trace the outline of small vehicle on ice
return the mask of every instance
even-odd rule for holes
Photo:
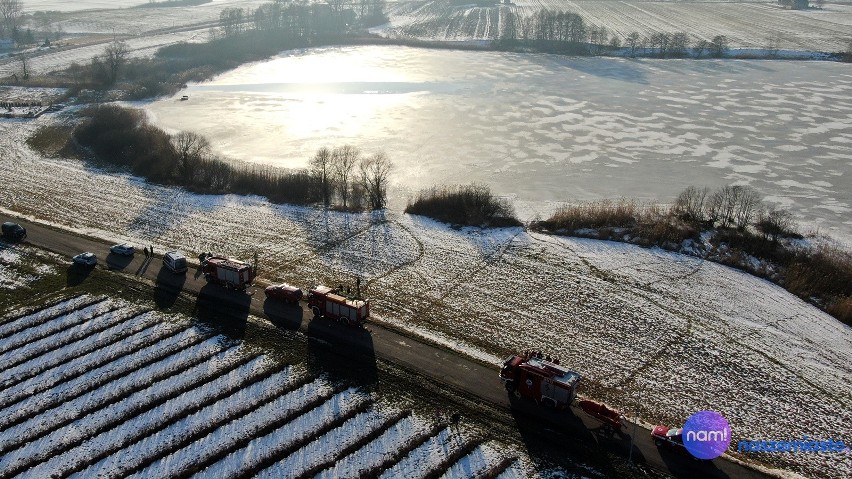
[[[97,258],[95,254],[90,252],[84,252],[73,257],[72,259],[74,264],[84,266],[93,266],[97,264]]]
[[[115,244],[110,249],[111,253],[118,254],[116,255],[132,256],[135,254],[135,250],[133,246],[126,244]]]
[[[2,225],[2,234],[5,239],[13,241],[21,241],[26,238],[26,229],[20,225],[16,223],[10,222],[4,222]]]
[[[298,303],[303,298],[303,292],[300,288],[284,283],[276,285],[271,285],[264,289],[266,297],[270,299],[279,300],[292,304]]]

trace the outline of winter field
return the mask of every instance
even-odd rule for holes
[[[833,52],[846,50],[852,27],[852,5],[829,3],[822,8],[803,11],[784,10],[772,2],[664,2],[587,0],[519,0],[509,5],[480,6],[455,2],[431,0],[388,2],[389,23],[371,30],[384,36],[454,41],[479,41],[499,38],[505,14],[510,11],[521,18],[527,18],[543,8],[573,12],[583,16],[586,23],[606,27],[610,35],[624,40],[633,30],[646,37],[656,32],[688,32],[693,41],[725,34],[733,48],[749,53],[756,49],[815,52]],[[29,0],[24,3],[25,12],[50,11],[45,22],[34,27],[39,31],[61,31],[83,43],[92,38],[104,42],[116,35],[128,42],[133,56],[151,56],[158,47],[181,41],[205,41],[210,28],[216,25],[221,9],[229,7],[254,9],[266,0],[216,0],[198,6],[158,8],[126,8],[148,2],[140,0],[66,2],[53,0]],[[31,72],[40,73],[67,67],[74,63],[86,63],[103,50],[103,43],[95,45],[37,53],[32,59]],[[0,76],[10,75],[20,68],[15,59],[0,56]]]
[[[635,31],[646,37],[655,32],[687,32],[693,41],[700,39],[710,40],[717,35],[726,35],[732,48],[759,49],[771,48],[788,50],[833,52],[845,50],[852,25],[852,5],[826,4],[824,8],[801,11],[786,10],[772,2],[671,2],[591,0],[514,0],[511,5],[478,6],[484,4],[430,0],[392,3],[388,9],[390,22],[373,30],[389,36],[444,40],[492,40],[500,38],[507,11],[521,18],[530,18],[540,9],[560,10],[581,15],[586,24],[606,27],[610,35],[624,41],[631,32]]]
[[[191,130],[210,138],[216,151],[237,160],[303,168],[319,147],[353,144],[369,154],[384,149],[395,163],[393,202],[401,210],[407,198],[426,186],[477,181],[516,201],[523,219],[549,216],[557,202],[619,197],[668,202],[689,185],[716,187],[731,183],[751,185],[771,204],[790,209],[804,225],[804,231],[817,230],[852,245],[852,145],[852,78],[848,65],[829,62],[706,60],[629,60],[486,52],[429,50],[398,47],[342,47],[287,52],[269,61],[245,65],[145,107],[156,124],[170,131]],[[175,101],[186,93],[191,101]]]
[[[519,230],[454,230],[424,219],[389,211],[385,217],[328,213],[314,209],[271,205],[260,198],[202,196],[150,185],[122,174],[107,174],[72,161],[39,158],[23,141],[37,125],[53,121],[49,115],[33,122],[9,121],[0,122],[0,181],[7,186],[0,194],[2,207],[103,238],[180,249],[191,255],[210,250],[246,258],[258,250],[266,279],[309,287],[318,282],[353,282],[356,274],[363,277],[377,318],[493,363],[509,352],[533,348],[545,351],[585,375],[584,393],[630,411],[641,390],[643,421],[681,424],[693,411],[715,409],[730,420],[735,439],[834,438],[852,442],[847,435],[852,401],[852,329],[767,282],[720,265],[685,256],[621,244],[544,236]],[[776,454],[759,459],[809,477],[840,478],[852,473],[852,456],[845,454]]]
[[[237,344],[191,323],[185,316],[157,314],[124,301],[84,294],[62,300],[38,310],[4,315],[0,321],[0,358],[5,366],[0,372],[0,477],[137,477],[141,478],[214,477],[271,477],[275,478],[344,477],[482,477],[516,478],[530,476],[529,461],[512,447],[489,440],[471,428],[422,417],[373,394],[309,373],[301,364],[283,364],[244,345]]]

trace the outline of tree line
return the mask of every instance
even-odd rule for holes
[[[228,37],[242,34],[250,30],[262,32],[275,32],[299,38],[318,36],[333,36],[345,33],[354,27],[369,27],[387,22],[384,0],[357,0],[353,2],[347,2],[343,0],[331,0],[327,3],[305,3],[288,0],[276,0],[261,5],[254,9],[249,8],[227,7],[220,12],[218,28],[211,31],[213,37],[223,36]]]
[[[625,48],[630,56],[645,55],[649,54],[663,58],[684,57],[690,54],[699,57],[706,55],[714,57],[722,57],[728,49],[728,39],[723,35],[718,35],[709,40],[700,38],[693,41],[687,32],[655,32],[645,37],[635,31],[628,34],[623,43],[619,36],[610,32],[606,27],[586,23],[582,16],[576,13],[557,10],[542,9],[530,16],[519,15],[511,11],[506,11],[501,18],[501,34],[497,45],[508,47],[519,45],[532,45],[542,50],[593,55],[612,52],[614,50]]]
[[[384,152],[368,155],[350,145],[334,148],[320,148],[305,169],[287,169],[264,165],[236,164],[214,154],[207,139],[193,132],[182,132],[172,135],[148,123],[145,112],[110,104],[90,107],[81,112],[82,121],[70,132],[70,142],[80,153],[93,155],[93,161],[124,168],[153,182],[184,187],[190,191],[209,194],[253,194],[267,197],[271,202],[307,205],[320,203],[326,206],[350,211],[385,208],[387,201],[387,188],[393,164]]]

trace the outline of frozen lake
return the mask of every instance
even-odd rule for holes
[[[621,196],[668,201],[687,185],[750,184],[763,193],[770,202],[789,207],[804,223],[849,242],[852,237],[852,73],[847,65],[831,62],[642,60],[567,57],[547,55],[432,50],[368,46],[285,52],[271,61],[246,65],[178,93],[190,95],[190,101],[160,100],[146,107],[157,124],[169,130],[192,130],[209,137],[218,152],[235,159],[301,168],[319,147],[352,144],[369,153],[384,149],[397,165],[393,205],[399,207],[411,193],[434,184],[480,182],[515,200],[523,217],[550,213],[557,202]]]

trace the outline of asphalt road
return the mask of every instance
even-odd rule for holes
[[[630,425],[623,435],[603,433],[600,422],[573,406],[570,413],[552,413],[527,401],[511,399],[499,382],[497,366],[487,366],[461,355],[404,335],[375,323],[369,323],[367,330],[359,330],[323,320],[311,320],[312,315],[302,302],[300,307],[266,300],[261,288],[250,288],[246,293],[231,291],[206,283],[193,264],[186,274],[176,275],[162,267],[161,256],[165,251],[156,251],[157,257],[150,262],[140,250],[132,259],[109,254],[109,245],[99,240],[18,219],[12,219],[28,229],[26,243],[69,257],[84,251],[94,252],[98,258],[98,268],[107,268],[126,275],[143,277],[151,281],[168,296],[175,295],[182,290],[210,300],[223,307],[234,307],[266,319],[278,327],[301,331],[307,335],[331,343],[335,351],[345,355],[378,357],[500,407],[512,410],[514,415],[556,430],[575,439],[593,441],[615,453],[626,457],[630,448],[630,435],[634,428]],[[633,460],[677,477],[688,478],[765,478],[770,476],[722,458],[712,461],[698,461],[686,454],[656,447],[650,437],[650,431],[639,426],[634,441]]]

